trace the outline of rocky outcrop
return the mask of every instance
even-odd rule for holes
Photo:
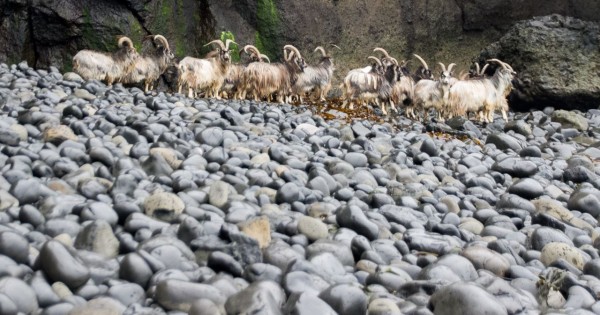
[[[556,15],[551,15],[520,22],[510,29],[507,34],[484,50],[480,56],[481,62],[490,57],[497,57],[510,64],[518,74],[515,81],[515,89],[510,98],[510,103],[513,108],[524,109],[535,107],[553,106],[568,109],[596,108],[600,102],[600,24],[593,22],[588,22],[573,18]]]
[[[599,20],[600,4],[593,0],[547,1],[543,7],[537,1],[503,0],[457,0],[453,2],[434,0],[425,2],[376,0],[365,2],[329,0],[284,1],[264,0],[199,0],[127,0],[123,1],[65,0],[5,0],[0,15],[0,60],[10,62],[26,60],[32,65],[43,67],[51,64],[68,69],[71,56],[80,48],[108,49],[114,47],[114,35],[128,34],[138,45],[143,35],[160,33],[167,36],[179,57],[189,54],[199,54],[205,51],[202,45],[224,31],[231,31],[241,43],[257,43],[273,54],[278,54],[277,44],[291,42],[308,50],[317,45],[335,43],[345,48],[338,56],[341,60],[358,60],[350,56],[359,55],[360,60],[376,45],[385,46],[402,57],[418,51],[432,59],[463,56],[466,50],[471,58],[481,46],[499,38],[503,31],[516,21],[538,15],[557,13],[593,20]]]

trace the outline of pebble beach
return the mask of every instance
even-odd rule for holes
[[[0,66],[0,314],[184,314],[197,315],[240,314],[357,315],[438,314],[598,314],[600,285],[599,229],[600,201],[600,110],[567,111],[550,108],[522,113],[511,112],[506,123],[497,114],[495,122],[484,126],[461,117],[442,123],[425,124],[397,116],[390,120],[347,119],[342,111],[320,115],[307,105],[286,105],[249,101],[196,99],[165,92],[145,93],[138,88],[84,81],[74,73],[34,69],[24,64]]]

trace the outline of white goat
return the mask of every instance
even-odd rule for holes
[[[99,52],[88,50],[80,50],[73,58],[73,71],[77,73],[85,80],[98,80],[105,81],[109,87],[116,81],[120,80],[133,70],[136,61],[139,56],[131,40],[127,37],[118,38],[118,50],[112,53]]]
[[[449,108],[457,115],[467,115],[471,112],[478,113],[480,122],[492,122],[493,118],[493,112],[497,109],[501,110],[504,119],[507,120],[506,112],[508,109],[508,105],[506,98],[512,87],[512,78],[516,74],[512,68],[498,59],[491,59],[490,61],[499,63],[502,66],[496,70],[493,76],[485,78],[466,80],[461,80],[452,85],[449,92]]]
[[[152,39],[155,50],[148,54],[145,54],[136,60],[134,69],[122,79],[123,83],[135,84],[144,81],[144,87],[145,93],[153,89],[154,85],[159,78],[165,71],[174,57],[173,53],[170,50],[168,42],[164,36],[160,35],[146,37]]]
[[[439,63],[442,69],[442,71],[438,80],[432,80],[424,79],[417,82],[414,91],[414,107],[418,108],[423,110],[423,120],[426,121],[430,109],[436,110],[439,119],[442,120],[442,115],[445,107],[448,102],[449,88],[453,81],[452,76],[452,68],[456,65],[452,62],[447,69],[443,63]]]
[[[179,63],[179,75],[178,90],[181,94],[182,88],[187,87],[189,91],[187,95],[191,98],[194,97],[194,91],[205,91],[206,97],[213,97],[220,100],[219,92],[224,82],[226,74],[230,65],[231,61],[229,45],[234,42],[227,38],[225,43],[218,39],[205,45],[217,44],[219,47],[216,51],[217,56],[212,57],[205,59],[201,59],[190,57],[183,58]]]

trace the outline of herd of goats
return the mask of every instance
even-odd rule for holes
[[[414,73],[410,73],[405,61],[399,62],[380,47],[373,49],[382,57],[370,56],[366,59],[373,62],[366,67],[350,70],[340,86],[343,93],[343,108],[349,107],[375,105],[380,106],[384,116],[389,112],[386,108],[399,112],[395,105],[403,105],[406,116],[412,119],[418,119],[417,110],[423,112],[423,119],[427,120],[429,110],[435,110],[438,119],[442,120],[458,116],[468,117],[472,112],[480,122],[492,122],[494,113],[499,110],[506,121],[508,108],[507,96],[511,92],[513,79],[516,74],[510,65],[497,59],[487,60],[499,65],[491,77],[485,74],[488,64],[482,68],[476,63],[476,68],[453,78],[454,62],[447,66],[439,62],[442,70],[436,79],[427,64],[419,55],[413,55],[423,64]],[[184,57],[177,65],[177,89],[180,94],[184,88],[190,98],[199,95],[220,99],[223,94],[236,99],[252,98],[257,101],[262,100],[282,102],[303,101],[304,96],[324,102],[332,86],[332,79],[335,68],[332,57],[322,46],[314,49],[322,54],[320,60],[316,65],[307,65],[300,51],[292,45],[283,46],[283,62],[272,62],[254,46],[246,45],[238,54],[246,61],[236,65],[231,62],[231,40],[222,41],[217,39],[205,45],[214,45],[215,49],[202,58]],[[101,80],[110,85],[114,83],[133,84],[143,83],[146,92],[150,91],[164,72],[173,62],[174,56],[165,37],[158,34],[144,38],[152,41],[152,49],[140,55],[129,37],[118,38],[118,49],[113,53],[81,50],[73,57],[73,70],[86,80]]]

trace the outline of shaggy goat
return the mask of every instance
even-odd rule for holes
[[[145,54],[136,60],[134,69],[126,76],[122,80],[123,83],[135,84],[144,81],[144,91],[147,92],[153,89],[153,86],[159,78],[165,71],[174,57],[173,53],[170,50],[168,42],[164,36],[160,35],[146,37],[152,39],[155,50],[148,54]]]
[[[414,91],[414,102],[413,106],[423,110],[423,120],[426,121],[429,109],[435,109],[438,115],[438,119],[442,120],[442,115],[445,107],[448,102],[449,89],[452,82],[452,68],[456,65],[452,62],[447,69],[443,63],[439,63],[442,69],[442,71],[438,80],[432,80],[424,79],[417,82]]]
[[[205,45],[217,44],[219,46],[216,51],[216,56],[204,59],[200,59],[191,57],[186,57],[179,62],[179,79],[178,90],[180,94],[183,87],[187,87],[189,90],[188,97],[194,97],[194,90],[206,90],[206,97],[212,97],[220,99],[219,91],[225,80],[225,76],[230,65],[231,61],[229,45],[234,42],[227,38],[225,43],[218,39]]]
[[[302,97],[307,93],[314,91],[314,95],[316,95],[320,101],[324,101],[327,94],[331,88],[331,80],[335,69],[332,58],[321,45],[315,48],[314,52],[320,51],[322,55],[321,59],[316,66],[307,66],[302,73],[299,74],[296,82],[292,87],[292,96],[297,96],[299,101],[303,102]]]
[[[504,120],[507,120],[506,112],[508,109],[506,98],[512,87],[512,80],[515,73],[511,67],[499,60],[495,59],[489,61],[500,63],[501,67],[496,70],[493,76],[484,78],[458,81],[450,88],[449,95],[449,108],[457,115],[467,115],[471,112],[478,113],[480,122],[492,122],[493,118],[493,112],[497,109],[501,109]]]
[[[374,60],[375,64],[371,67],[362,68],[351,70],[346,76],[341,86],[343,93],[344,102],[342,106],[345,108],[350,102],[350,109],[353,109],[354,101],[358,101],[358,103],[367,105],[372,101],[378,105],[380,100],[384,102],[389,101],[393,85],[397,76],[395,66],[392,64],[386,67],[379,59],[373,56],[367,58]],[[388,115],[384,106],[381,106],[384,115]]]
[[[284,45],[284,63],[268,63],[258,62],[250,63],[246,68],[244,72],[244,83],[245,91],[250,91],[253,95],[254,100],[258,101],[265,98],[269,101],[274,92],[277,96],[277,102],[282,103],[288,100],[289,93],[291,92],[291,88],[296,81],[299,73],[303,72],[306,66],[304,59],[301,55],[297,48],[291,45]],[[288,50],[291,51],[288,55]]]
[[[73,58],[73,71],[77,73],[85,80],[104,80],[109,87],[116,81],[120,80],[133,70],[136,60],[139,56],[131,40],[127,37],[121,37],[118,41],[118,51],[111,53],[107,53],[88,50],[80,50]]]
[[[242,52],[245,52],[249,57],[246,62],[238,64],[231,64],[226,74],[224,84],[221,89],[222,92],[227,93],[231,97],[235,99],[242,99],[243,83],[243,77],[245,69],[249,63],[262,61],[263,59],[270,62],[269,58],[265,55],[260,53],[257,48],[251,45],[246,45],[243,49],[239,51],[240,58],[242,56]]]

